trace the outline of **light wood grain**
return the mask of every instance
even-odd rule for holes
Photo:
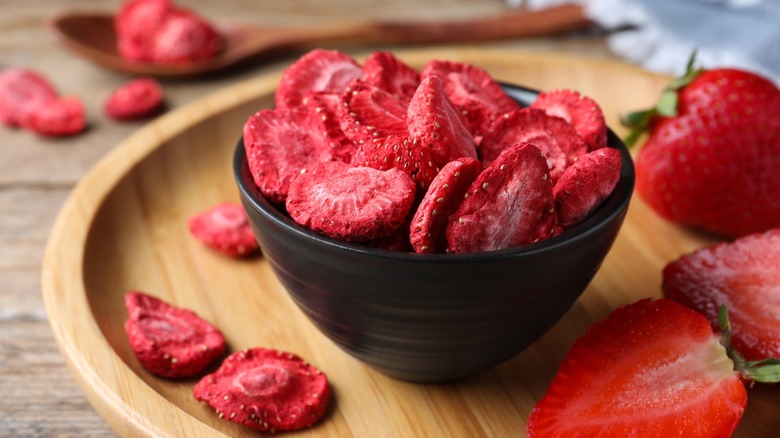
[[[530,348],[495,369],[465,381],[444,385],[418,385],[395,381],[367,367],[342,352],[311,325],[288,298],[263,258],[241,261],[227,259],[209,251],[189,236],[184,224],[188,216],[221,200],[238,200],[230,166],[233,149],[247,115],[270,104],[279,73],[271,73],[228,88],[167,115],[134,134],[98,163],[75,189],[54,226],[45,255],[42,280],[47,311],[58,344],[91,403],[121,436],[252,436],[249,430],[217,418],[213,411],[190,396],[194,381],[167,381],[147,374],[133,357],[123,333],[123,294],[130,289],[143,290],[195,311],[222,328],[233,350],[262,346],[297,352],[327,373],[335,390],[334,405],[323,422],[294,436],[522,436],[529,412],[544,392],[567,348],[591,325],[619,305],[647,296],[659,296],[660,271],[665,263],[707,242],[704,238],[662,221],[637,198],[633,202],[626,223],[603,267],[580,300],[550,332]],[[618,114],[653,101],[667,79],[616,62],[506,50],[452,50],[401,52],[399,56],[417,67],[433,57],[469,61],[490,71],[497,79],[543,89],[565,87],[579,90],[600,101],[611,125],[616,127]],[[778,426],[778,402],[775,388],[752,389],[750,405],[736,437],[766,436]]]

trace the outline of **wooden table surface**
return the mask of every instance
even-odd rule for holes
[[[79,96],[85,104],[89,126],[87,132],[68,139],[46,139],[24,131],[0,126],[0,396],[0,436],[111,436],[115,434],[89,404],[70,374],[51,334],[42,302],[40,277],[41,259],[48,234],[58,212],[77,181],[105,154],[145,123],[121,123],[108,119],[102,112],[102,104],[110,92],[129,77],[98,68],[67,53],[52,42],[45,29],[46,18],[57,12],[72,9],[113,11],[120,1],[37,0],[33,2],[0,2],[0,69],[14,66],[31,68],[49,77],[60,93]],[[215,2],[204,0],[179,0],[181,4],[210,16],[256,23],[302,25],[349,16],[373,18],[424,19],[429,18],[459,18],[479,14],[499,13],[504,7],[502,0],[434,0],[423,2],[412,0],[375,1],[369,9],[362,0],[288,0],[284,1],[226,0]],[[218,89],[262,73],[283,68],[301,53],[292,54],[228,75],[206,79],[163,83],[169,111]],[[587,31],[553,37],[495,42],[486,45],[536,51],[565,52],[600,58],[612,58],[601,35]],[[358,55],[379,49],[392,50],[398,48],[387,46],[348,46],[339,49]]]

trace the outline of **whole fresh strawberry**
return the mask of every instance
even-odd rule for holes
[[[636,157],[636,186],[638,194],[662,216],[674,222],[701,229],[721,236],[736,237],[780,226],[780,104],[780,90],[772,82],[751,72],[727,68],[704,70],[693,68],[693,56],[686,74],[669,85],[655,108],[627,115],[624,123],[636,129],[625,142],[634,143],[643,130],[649,129],[649,136]]]
[[[730,346],[730,328],[725,307],[721,311],[723,336],[714,333],[707,319],[699,313],[668,299],[645,299],[619,308],[604,320],[593,325],[587,333],[573,344],[545,395],[533,409],[527,425],[527,437],[641,437],[645,438],[694,437],[729,437],[741,420],[748,399],[745,382],[777,382],[780,378],[780,361],[772,359],[753,362],[744,361]]]

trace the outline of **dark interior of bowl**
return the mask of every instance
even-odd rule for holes
[[[623,155],[621,178],[611,196],[586,220],[559,236],[525,247],[470,254],[419,254],[389,251],[335,240],[302,227],[264,198],[255,185],[247,165],[243,142],[239,140],[234,159],[234,170],[238,187],[264,255],[296,304],[322,332],[347,352],[392,377],[415,382],[441,382],[465,378],[486,370],[515,355],[539,338],[567,311],[589,284],[609,250],[623,222],[634,186],[633,162],[622,142],[610,130],[609,146],[619,149]],[[525,105],[532,102],[537,92],[522,87],[503,85],[508,94]]]

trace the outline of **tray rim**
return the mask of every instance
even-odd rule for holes
[[[83,274],[86,239],[97,213],[108,195],[133,168],[177,135],[207,118],[258,98],[274,93],[282,73],[281,68],[238,82],[199,98],[150,122],[118,144],[95,164],[74,187],[57,216],[48,237],[42,262],[41,281],[44,305],[55,340],[72,374],[94,408],[115,431],[131,431],[134,436],[177,436],[182,430],[168,430],[137,412],[137,406],[115,392],[113,387],[106,382],[106,376],[93,367],[85,352],[80,350],[79,343],[89,343],[107,351],[113,368],[124,368],[134,392],[140,391],[157,402],[155,406],[165,406],[178,424],[186,424],[185,429],[201,436],[226,436],[209,425],[193,417],[158,393],[127,367],[104,337],[94,318],[84,322],[94,327],[94,331],[79,334],[79,340],[69,331],[76,317],[91,314]],[[656,75],[639,67],[616,60],[589,57],[572,54],[501,48],[449,47],[396,51],[396,55],[410,63],[422,63],[435,57],[466,60],[481,59],[495,65],[510,65],[520,58],[525,63],[535,59],[550,63],[567,64],[573,62],[625,70],[630,73],[642,75]],[[75,241],[82,244],[67,251],[60,251],[62,241]]]

